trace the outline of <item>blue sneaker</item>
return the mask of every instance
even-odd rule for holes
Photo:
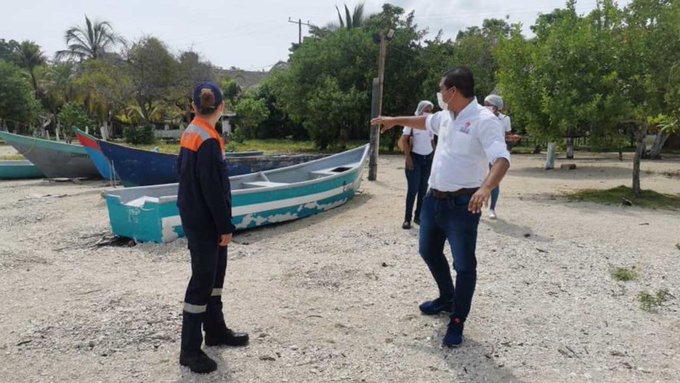
[[[431,301],[426,301],[419,305],[419,308],[422,313],[426,315],[436,315],[442,312],[451,312],[453,302],[449,300],[443,299],[441,297]]]
[[[443,346],[455,348],[460,346],[464,340],[463,333],[464,325],[462,321],[458,318],[451,318],[451,320],[447,327],[447,331],[443,339],[442,344]]]

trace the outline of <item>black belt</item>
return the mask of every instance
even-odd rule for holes
[[[431,189],[432,196],[438,199],[447,199],[452,198],[463,195],[470,195],[475,193],[479,188],[463,188],[455,191],[440,191],[435,189]]]

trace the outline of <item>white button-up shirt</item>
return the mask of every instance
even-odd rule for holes
[[[473,99],[471,103],[467,106],[454,118],[453,112],[447,111],[441,111],[428,116],[426,122],[426,127],[439,137],[433,161],[428,187],[441,191],[455,191],[459,189],[480,187],[489,171],[488,163],[493,163],[499,158],[505,158],[510,162],[510,154],[507,149],[501,123],[493,113]]]
[[[511,121],[510,117],[502,113],[499,113],[498,116],[497,116],[503,127],[503,131],[502,129],[503,134],[511,132]]]
[[[425,156],[431,154],[433,150],[432,143],[434,136],[432,132],[430,131],[419,129],[415,129],[408,127],[404,127],[402,136],[412,136],[412,145],[411,152],[421,155]]]

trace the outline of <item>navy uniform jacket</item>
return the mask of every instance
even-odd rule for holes
[[[214,238],[220,235],[234,232],[235,228],[231,221],[232,216],[231,207],[231,192],[228,172],[223,155],[224,145],[220,136],[208,122],[198,116],[191,123],[182,135],[180,152],[178,160],[179,183],[177,204],[183,227],[196,235]]]

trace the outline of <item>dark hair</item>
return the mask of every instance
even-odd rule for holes
[[[449,70],[443,75],[444,79],[444,85],[448,88],[454,87],[461,92],[464,97],[469,98],[474,96],[474,79],[472,71],[466,67],[456,67]]]
[[[215,101],[215,96],[212,91],[212,90],[208,88],[203,88],[205,89],[201,89],[200,98],[200,105],[201,105],[198,109],[198,113],[201,115],[210,115],[215,112],[217,106],[214,105]]]

